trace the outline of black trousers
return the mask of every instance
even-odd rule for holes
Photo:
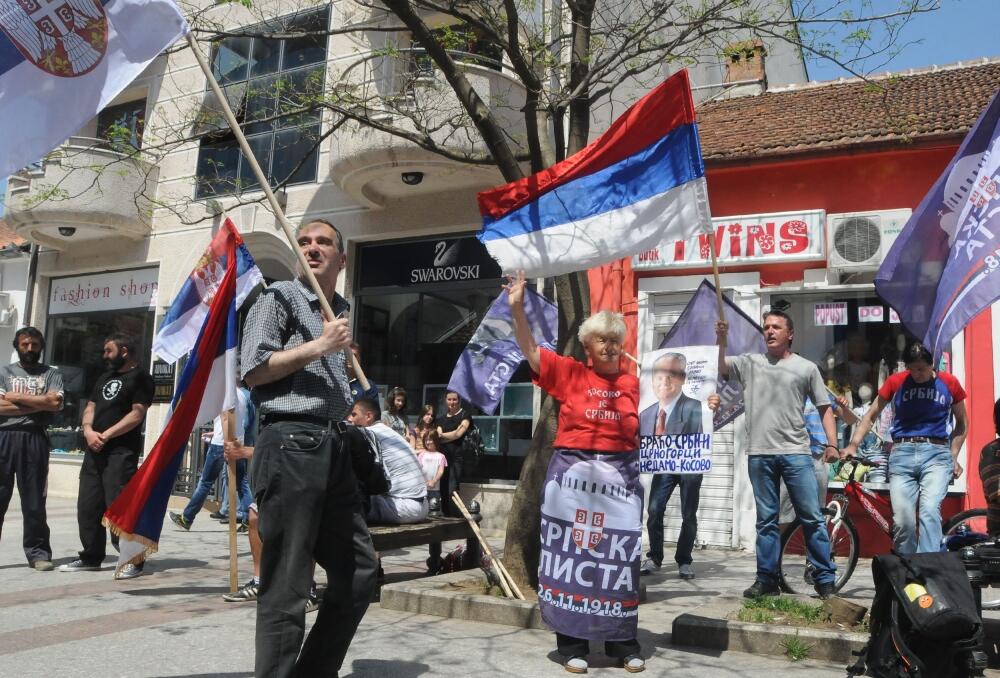
[[[47,524],[46,509],[47,481],[49,465],[49,440],[42,431],[20,430],[0,431],[0,534],[2,534],[3,522],[16,484],[18,490],[23,520],[23,549],[29,565],[38,560],[51,560],[50,530]]]
[[[101,522],[106,509],[118,496],[137,470],[139,451],[121,446],[106,448],[98,453],[86,449],[81,469],[77,508],[80,539],[83,548],[79,553],[80,559],[91,565],[99,565],[106,555],[107,532]],[[111,540],[116,550],[118,546],[118,537],[112,533]]]
[[[336,430],[307,423],[285,421],[265,426],[257,440],[252,467],[253,491],[258,507],[258,527],[262,542],[256,630],[256,652],[255,675],[259,678],[306,678],[336,676],[376,587],[377,561],[362,509],[349,451]],[[329,582],[313,627],[303,646],[305,607],[312,579],[311,572],[313,559],[326,570]]]
[[[697,534],[697,515],[703,474],[654,474],[649,494],[649,502],[647,526],[650,544],[650,549],[647,556],[660,566],[664,558],[664,516],[667,504],[675,488],[680,487],[680,503],[682,518],[682,525],[678,538],[674,557],[677,565],[692,564],[692,553]]]
[[[439,485],[442,498],[442,513],[447,516],[458,517],[462,517],[462,514],[452,501],[452,493],[460,490],[463,462],[462,456],[461,452],[456,452],[451,455],[446,457],[447,465],[444,469]]]
[[[589,641],[556,632],[557,646],[558,653],[566,658],[583,657],[589,655]],[[628,641],[605,641],[605,654],[610,658],[623,659],[629,656],[640,654],[640,646],[636,638]]]

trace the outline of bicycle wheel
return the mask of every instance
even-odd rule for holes
[[[782,534],[779,561],[780,584],[784,592],[796,594],[810,594],[814,592],[811,567],[808,563],[805,534],[800,521],[796,518]],[[849,517],[845,516],[837,523],[827,522],[827,528],[830,535],[831,559],[837,567],[834,589],[838,592],[846,583],[854,572],[859,556],[859,538],[855,527]]]
[[[967,527],[969,531],[976,532],[987,533],[987,508],[975,508],[958,513],[953,516],[944,523],[942,528],[943,536],[954,535],[962,524]]]

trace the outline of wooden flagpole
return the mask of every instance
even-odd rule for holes
[[[714,229],[709,234],[709,241],[714,282],[716,292],[718,316],[720,321],[725,321],[724,305],[718,264],[716,250],[716,235]]]
[[[322,291],[305,257],[297,243],[294,228],[288,220],[270,186],[267,178],[260,167],[220,86],[212,73],[210,65],[198,46],[193,34],[189,32],[186,39],[200,67],[203,72],[242,151],[245,161],[249,163],[256,179],[294,252],[304,276],[319,300],[324,316],[329,320],[333,320],[335,316],[328,300]],[[345,357],[351,362],[355,374],[364,390],[369,390],[370,384],[360,365],[350,349],[345,349]]]
[[[235,461],[229,459],[226,464],[228,484],[227,491],[229,506],[229,535],[230,557],[229,579],[230,593],[235,593],[238,588],[237,533],[237,525],[236,520],[238,503]],[[233,410],[226,410],[221,414],[224,440],[229,443],[235,440],[235,418]]]

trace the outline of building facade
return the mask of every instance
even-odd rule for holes
[[[486,152],[446,81],[407,32],[378,30],[392,22],[360,5],[339,1],[296,6],[286,2],[199,4],[197,20],[227,34],[213,43],[210,64],[266,175],[283,186],[278,195],[291,222],[320,217],[336,223],[345,237],[348,262],[340,291],[353,301],[353,324],[367,374],[384,389],[403,385],[410,394],[409,412],[415,416],[423,402],[439,406],[454,363],[500,287],[500,271],[474,236],[480,225],[475,193],[504,182],[496,168],[445,158],[378,129],[339,123],[330,107],[301,111],[301,102],[320,90],[371,108],[368,119],[404,128],[418,119],[458,155]],[[19,235],[39,245],[31,320],[50,335],[48,359],[67,372],[67,406],[58,418],[58,451],[80,450],[79,413],[100,368],[101,342],[114,331],[127,331],[141,339],[144,367],[153,369],[152,337],[168,305],[226,215],[234,220],[267,280],[289,279],[296,259],[259,190],[190,50],[178,49],[161,56],[124,92],[55,154],[11,179],[8,189],[8,219]],[[530,441],[538,399],[523,369],[507,390],[496,415],[477,419],[489,454],[471,464],[470,475],[487,483],[512,484]],[[452,55],[518,147],[524,149],[524,88],[500,53],[468,32]],[[698,97],[719,96],[732,87],[757,87],[805,79],[801,56],[777,43],[752,47],[746,54],[751,64],[726,76],[732,59],[719,53],[693,67]],[[591,135],[597,136],[641,88],[637,85],[594,107]],[[147,450],[162,425],[166,404],[158,404],[147,415]],[[427,22],[436,30],[448,30],[442,18],[430,16]],[[275,30],[294,36],[278,39],[262,35]],[[765,47],[778,55],[764,66]],[[538,16],[548,16],[549,8],[540,4]],[[327,28],[331,36],[307,34]],[[353,26],[374,29],[339,32]]]
[[[722,284],[726,294],[753,319],[769,308],[784,308],[796,324],[793,349],[819,365],[831,390],[850,394],[860,408],[859,391],[863,383],[876,390],[898,366],[898,356],[909,337],[891,309],[874,294],[873,277],[904,223],[951,160],[961,141],[1000,86],[1000,59],[873,79],[796,85],[699,106],[698,115]],[[590,273],[593,307],[621,309],[634,333],[637,354],[656,348],[702,279],[711,277],[708,237],[668,244]],[[985,504],[977,469],[980,448],[995,437],[991,409],[1000,389],[997,373],[996,311],[986,311],[953,340],[938,368],[955,374],[967,390],[970,432],[960,460],[966,472],[951,485],[943,510],[944,516]],[[742,446],[742,417],[722,431],[714,455],[724,460],[704,482],[699,525],[701,538],[716,544],[753,547],[755,517]],[[885,553],[891,544],[860,510],[856,520],[866,552]],[[670,515],[667,524],[676,531],[680,516]],[[870,485],[883,493],[889,486],[881,480]],[[959,189],[964,176],[950,178]]]

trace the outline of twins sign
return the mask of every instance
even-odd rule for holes
[[[716,392],[718,355],[717,346],[695,346],[663,349],[648,353],[643,357],[640,381],[639,429],[640,437],[640,472],[658,474],[690,473],[701,474],[709,472],[712,466],[713,417],[707,405],[707,398]]]

